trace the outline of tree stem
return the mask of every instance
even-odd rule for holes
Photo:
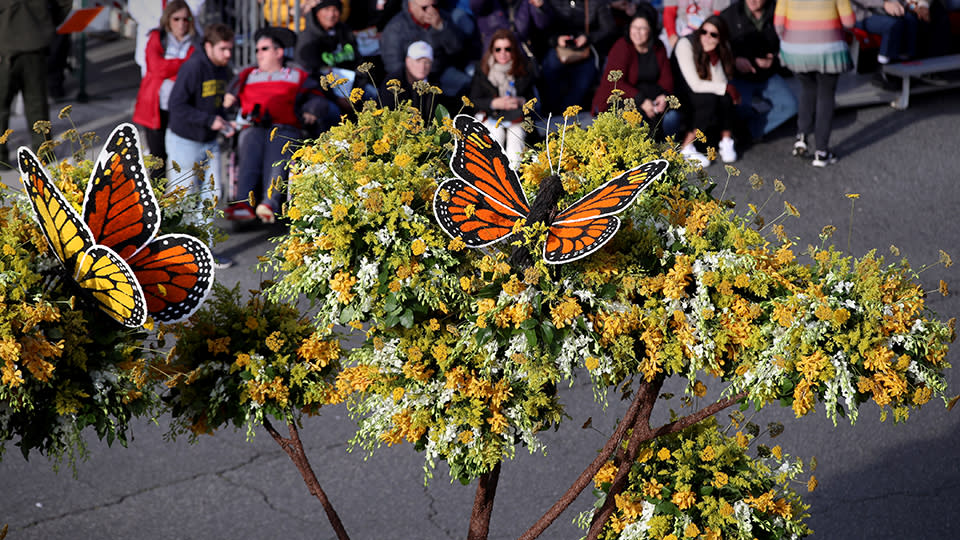
[[[329,521],[337,536],[338,540],[350,540],[339,517],[325,493],[322,489],[305,453],[296,425],[292,420],[288,424],[290,438],[283,438],[266,418],[264,419],[264,427],[272,437],[291,459],[300,473],[310,493],[318,499],[326,512]]]
[[[491,471],[480,476],[478,482],[474,504],[469,525],[468,540],[487,540],[489,529],[502,462],[498,462]]]

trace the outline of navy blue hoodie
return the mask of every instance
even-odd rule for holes
[[[216,138],[218,132],[210,129],[216,115],[224,116],[222,104],[227,85],[233,74],[229,66],[215,66],[207,56],[205,49],[201,48],[186,61],[179,70],[169,101],[169,129],[178,136],[197,142],[209,142]]]

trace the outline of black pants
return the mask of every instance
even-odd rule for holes
[[[160,127],[157,129],[144,128],[145,136],[150,153],[161,160],[161,164],[156,171],[151,171],[151,178],[155,179],[161,177],[165,174],[165,165],[167,158],[167,154],[165,146],[165,135],[169,120],[169,111],[160,109]]]
[[[829,143],[835,106],[835,93],[839,75],[813,72],[795,73],[801,85],[798,103],[798,133],[807,135],[814,133],[816,151],[829,151]]]
[[[731,97],[727,94],[719,95],[712,93],[690,93],[689,100],[692,110],[690,119],[692,123],[690,130],[699,129],[707,135],[709,141],[719,140],[721,132],[727,130],[733,131],[736,123],[736,110]]]
[[[44,134],[38,134],[32,130],[33,125],[39,120],[49,120],[47,85],[47,60],[48,48],[0,57],[0,136],[9,128],[10,110],[13,100],[22,91],[27,128],[31,134],[33,147],[36,151],[46,138]],[[0,145],[0,160],[16,167],[16,163],[9,162],[9,150],[7,145]]]

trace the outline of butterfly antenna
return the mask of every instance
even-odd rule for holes
[[[559,174],[562,166],[562,156],[564,148],[565,134],[566,129],[567,125],[567,118],[565,115],[561,134],[561,138],[559,154],[558,159],[558,165],[557,174]]]

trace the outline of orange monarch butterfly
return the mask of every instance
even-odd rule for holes
[[[476,248],[488,246],[509,236],[517,220],[530,218],[531,209],[515,171],[509,168],[508,161],[500,144],[492,139],[486,126],[467,115],[457,115],[453,126],[464,135],[456,141],[450,167],[456,176],[441,183],[433,198],[434,214],[441,228],[452,238],[460,238],[469,247]],[[548,220],[549,227],[543,253],[545,263],[562,264],[583,258],[598,250],[615,235],[620,226],[620,219],[614,215],[625,210],[637,199],[639,194],[656,180],[668,167],[667,160],[653,160],[634,168],[603,184]]]
[[[157,322],[174,322],[185,319],[195,312],[207,297],[214,281],[213,260],[209,248],[190,235],[172,234],[156,237],[160,224],[160,209],[147,176],[141,153],[138,132],[132,124],[120,124],[110,135],[96,162],[84,196],[81,218],[53,182],[43,165],[29,148],[22,147],[17,151],[21,177],[41,229],[61,264],[80,287],[110,317],[127,327],[141,327],[149,314]]]

